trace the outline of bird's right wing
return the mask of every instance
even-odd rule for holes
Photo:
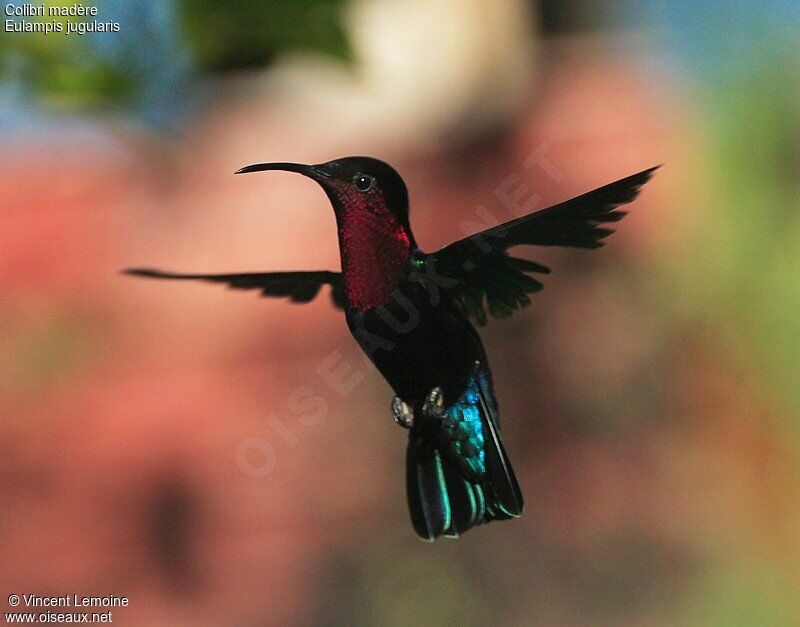
[[[336,307],[344,308],[345,296],[341,273],[329,271],[303,271],[229,274],[183,274],[167,272],[151,269],[128,269],[123,272],[129,275],[158,279],[195,280],[227,284],[232,289],[260,289],[262,296],[287,297],[294,303],[307,303],[315,298],[323,284],[329,284],[332,288],[331,296]]]
[[[442,285],[459,308],[480,325],[487,323],[487,312],[497,318],[509,317],[515,310],[530,304],[529,294],[542,290],[543,284],[529,274],[546,274],[551,271],[548,267],[527,259],[509,256],[508,249],[518,246],[561,246],[593,249],[603,245],[603,240],[614,231],[606,226],[621,219],[627,213],[616,208],[632,201],[657,168],[650,168],[561,203],[471,235],[422,258],[420,265],[425,274],[437,275],[447,282]]]

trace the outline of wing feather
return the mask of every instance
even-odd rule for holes
[[[344,287],[340,273],[329,271],[304,271],[257,273],[219,274],[181,274],[144,268],[124,270],[125,274],[149,278],[179,280],[198,280],[226,284],[233,289],[250,290],[248,289],[260,290],[262,296],[277,297],[288,297],[292,302],[305,303],[312,301],[325,283],[332,287],[332,299],[338,308],[344,308]]]
[[[530,274],[550,274],[548,267],[530,260],[508,255],[509,248],[522,245],[575,247],[592,249],[601,247],[605,240],[614,230],[603,225],[620,221],[627,213],[616,208],[635,199],[643,186],[652,176],[657,166],[609,184],[567,201],[507,222],[467,237],[424,257],[427,272],[437,274],[447,279],[443,286],[459,309],[479,325],[487,324],[487,312],[494,317],[504,318],[531,303],[529,295],[542,289],[544,285]]]

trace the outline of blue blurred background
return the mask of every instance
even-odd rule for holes
[[[3,502],[0,589],[9,593],[126,595],[132,600],[114,618],[122,624],[794,624],[800,614],[800,10],[799,2],[680,2],[477,0],[269,0],[228,3],[217,0],[103,0],[94,19],[119,23],[119,31],[75,35],[4,32],[0,41],[0,435]],[[658,163],[665,164],[601,251],[535,251],[535,258],[555,269],[532,307],[483,331],[495,372],[506,440],[526,498],[526,516],[430,546],[417,541],[407,519],[404,490],[404,437],[389,416],[390,389],[363,360],[327,297],[302,307],[203,285],[162,285],[119,276],[121,267],[148,266],[196,272],[339,267],[334,219],[322,192],[293,176],[233,177],[235,168],[261,160],[317,162],[351,154],[371,154],[395,164],[409,184],[416,237],[428,249],[527,210],[502,192],[510,176],[540,208]],[[297,408],[297,395],[316,398],[313,411]]]

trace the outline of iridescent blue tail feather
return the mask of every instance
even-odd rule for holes
[[[412,523],[419,536],[429,542],[440,536],[456,537],[477,525],[495,520],[517,517],[522,514],[523,500],[514,472],[504,448],[497,424],[497,407],[492,393],[490,380],[484,368],[479,368],[470,380],[466,389],[457,401],[433,416],[427,411],[411,430],[407,454],[407,492]]]

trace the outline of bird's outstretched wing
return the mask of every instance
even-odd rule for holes
[[[344,308],[344,289],[341,273],[329,271],[304,271],[230,274],[183,274],[167,272],[151,269],[128,269],[123,272],[130,275],[151,278],[181,280],[199,280],[225,284],[234,289],[251,289],[260,290],[263,296],[288,297],[292,302],[307,303],[315,298],[323,284],[331,285],[333,302],[339,308]]]
[[[550,268],[529,260],[509,256],[508,249],[520,245],[598,248],[613,230],[600,225],[617,221],[625,216],[627,212],[616,210],[618,206],[631,202],[656,170],[656,166],[564,202],[496,226],[460,240],[424,257],[420,263],[426,274],[440,278],[439,284],[451,297],[456,306],[480,325],[485,325],[488,313],[497,318],[508,317],[516,310],[530,304],[529,294],[542,290],[542,283],[528,274],[549,274]]]

